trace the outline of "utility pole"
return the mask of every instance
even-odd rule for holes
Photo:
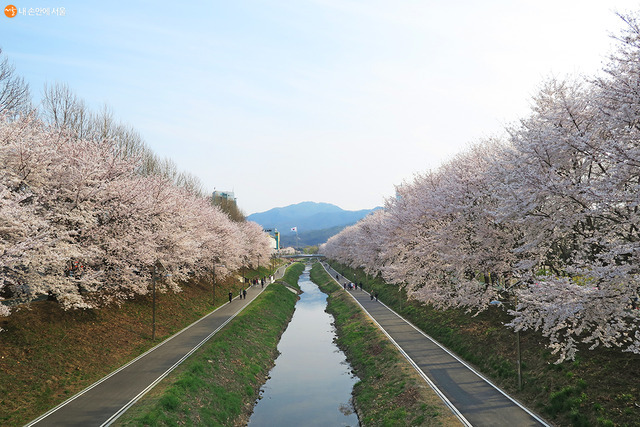
[[[159,274],[166,271],[164,265],[158,259],[152,267],[152,296],[153,300],[152,305],[152,340],[155,341],[156,335],[156,282]]]
[[[215,283],[216,285],[215,278],[215,270],[216,266],[214,262],[213,266],[212,275],[212,293],[213,298],[212,300],[214,308],[215,308]]]
[[[518,329],[516,332],[516,353],[517,381],[517,385],[518,391],[522,391],[522,372],[521,368],[522,363],[521,348],[520,332]],[[499,306],[503,306],[506,304],[513,305],[517,314],[518,308],[517,295],[515,295],[515,302],[507,301],[504,303],[500,301],[496,300],[490,302],[491,305]]]
[[[520,331],[518,330],[516,331],[517,345],[517,382],[518,390],[520,391],[522,390],[522,386],[521,363],[521,350]],[[517,313],[518,307],[517,295],[516,293],[515,300],[515,309]]]
[[[216,295],[215,297],[216,277],[216,267],[225,267],[225,265],[221,264],[216,264],[214,261],[213,265],[212,276],[212,293],[213,298],[212,303],[213,301],[213,305],[215,308],[215,301]]]
[[[155,341],[156,335],[156,266],[154,265],[152,273],[152,293],[153,297],[152,310],[152,340]]]

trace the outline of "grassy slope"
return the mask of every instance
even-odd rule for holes
[[[158,389],[138,403],[119,420],[116,425],[205,425],[209,426],[224,425],[245,425],[250,415],[254,403],[277,354],[276,348],[280,337],[292,315],[297,297],[280,284],[269,286],[258,298],[164,381],[165,385],[160,384]]]
[[[151,296],[138,297],[125,303],[120,307],[112,306],[97,310],[64,311],[54,302],[39,302],[23,308],[6,318],[0,318],[0,326],[6,330],[0,333],[0,425],[5,426],[21,425],[31,420],[114,370],[169,336],[213,310],[211,283],[204,281],[193,281],[183,287],[183,292],[177,293],[159,294],[157,302],[157,341],[151,341]],[[216,306],[226,303],[229,290],[237,294],[242,285],[230,279],[224,282],[218,282],[216,292]],[[267,275],[267,269],[247,273],[248,277]]]
[[[337,343],[346,354],[360,381],[355,385],[353,393],[360,421],[365,426],[428,425],[459,425],[457,419],[404,358],[353,300],[331,278],[318,263],[311,270],[311,278],[322,290],[329,295],[327,311],[334,316],[338,335]]]
[[[270,286],[250,305],[207,343],[138,402],[116,422],[115,426],[146,425],[246,425],[261,387],[264,383],[277,355],[277,344],[293,313],[297,297],[283,286],[277,283]],[[282,280],[295,287],[305,265],[297,263],[288,268]]]
[[[535,332],[521,332],[523,390],[516,390],[516,348],[515,334],[502,325],[509,321],[509,316],[501,309],[494,307],[474,317],[462,310],[450,310],[440,311],[414,301],[407,302],[405,294],[398,291],[398,286],[385,284],[381,279],[367,277],[363,272],[332,263],[335,268],[354,282],[363,283],[366,290],[373,289],[380,294],[380,299],[435,339],[475,366],[499,386],[554,423],[561,425],[588,426],[640,426],[640,356],[611,349],[599,348],[593,351],[582,348],[575,361],[555,364],[556,358],[545,346],[545,339]]]
[[[299,276],[301,275],[305,268],[305,264],[297,262],[288,267],[282,279],[280,279],[284,281],[293,287],[299,289],[298,280]]]

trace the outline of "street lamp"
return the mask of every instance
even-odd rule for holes
[[[521,355],[521,347],[520,332],[518,329],[516,332],[516,341],[517,363],[517,385],[518,391],[522,391],[522,379],[521,366],[522,362]],[[507,304],[500,301],[495,300],[490,302],[491,305],[500,306]],[[508,303],[513,305],[517,313],[518,310],[517,297],[516,295],[514,303]]]
[[[165,267],[160,260],[157,260],[155,264],[152,267],[152,293],[153,297],[152,312],[152,340],[155,341],[156,331],[156,283],[158,275],[166,271]]]
[[[212,276],[212,283],[213,301],[213,305],[215,308],[215,284],[216,286],[215,271],[216,267],[221,267],[223,268],[227,266],[223,264],[216,264],[215,261],[213,265]]]
[[[243,257],[244,261],[243,266],[243,283],[246,284],[246,279],[245,275],[246,273],[245,271],[248,266],[248,258],[245,254]]]

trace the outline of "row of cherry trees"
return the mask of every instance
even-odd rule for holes
[[[177,292],[188,277],[208,275],[215,266],[216,276],[221,277],[244,266],[254,266],[267,264],[271,252],[269,238],[258,224],[245,221],[233,221],[201,193],[198,181],[188,175],[178,173],[170,162],[157,161],[133,130],[115,124],[106,111],[84,119],[86,111],[81,102],[56,86],[48,96],[57,100],[34,110],[24,96],[28,91],[22,80],[12,77],[10,73],[0,73],[0,232],[0,299],[9,296],[30,299],[43,294],[55,297],[65,309],[96,307],[148,292],[153,267],[159,260],[165,268],[163,285]],[[0,303],[0,316],[9,315],[9,309]],[[6,61],[0,64],[0,69],[7,66]],[[16,100],[14,92],[22,97]]]
[[[494,301],[517,302],[510,326],[517,330],[541,330],[561,360],[574,358],[578,343],[621,347],[626,351],[640,353],[640,314],[638,298],[640,287],[640,27],[637,15],[621,16],[627,25],[618,40],[618,47],[600,77],[577,82],[549,80],[534,98],[531,115],[507,129],[507,137],[483,141],[437,169],[423,174],[397,188],[397,197],[387,202],[386,209],[378,211],[330,239],[321,250],[329,257],[372,274],[381,274],[386,281],[406,287],[412,297],[440,308],[463,307],[477,312],[485,309]]]

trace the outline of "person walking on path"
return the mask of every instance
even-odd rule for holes
[[[375,300],[377,303],[378,299],[378,294],[376,291],[375,296]]]
[[[229,292],[228,298],[229,296],[229,301],[231,304],[231,302],[233,298],[232,292]]]
[[[246,289],[243,289],[242,294],[243,292],[243,299],[246,299],[247,292]]]

